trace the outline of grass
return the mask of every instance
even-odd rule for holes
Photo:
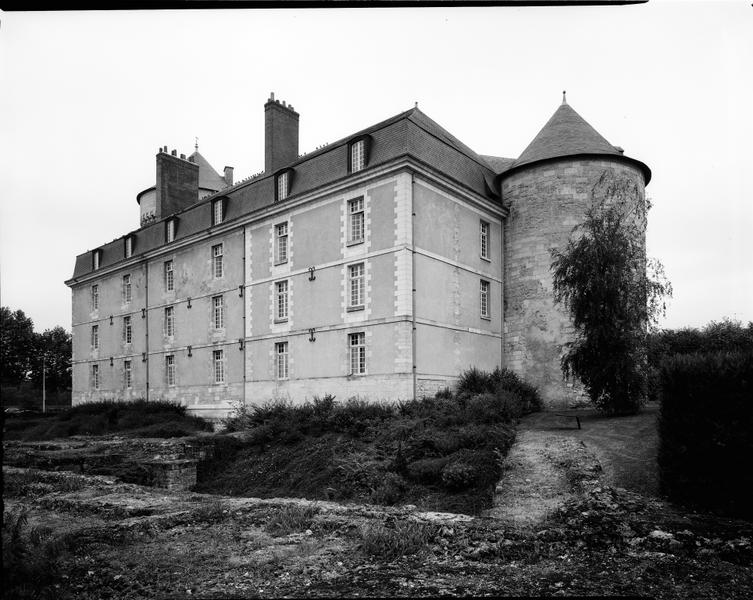
[[[314,506],[287,505],[274,513],[266,526],[266,531],[275,536],[283,536],[308,529],[313,525],[314,519],[319,510]]]
[[[436,537],[437,527],[414,521],[399,520],[389,526],[377,523],[364,525],[359,528],[359,534],[362,552],[377,558],[387,560],[394,560],[403,556],[414,555],[426,550],[430,542]]]
[[[6,418],[5,424],[5,439],[28,441],[36,441],[70,437],[76,435],[100,435],[118,433],[138,437],[158,437],[165,438],[192,435],[200,431],[208,431],[212,429],[211,424],[198,417],[187,414],[185,407],[176,403],[161,401],[149,401],[141,399],[129,402],[102,401],[82,404],[53,415],[45,416]]]

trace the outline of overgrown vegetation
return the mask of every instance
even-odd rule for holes
[[[659,464],[662,491],[675,501],[716,509],[740,516],[753,517],[753,470],[749,469],[753,456],[753,352],[729,352],[678,354],[665,360],[661,369],[662,400],[659,430],[660,435]]]
[[[563,374],[567,377],[575,376],[581,381],[595,406],[607,414],[635,414],[646,398],[647,368],[645,353],[646,330],[664,310],[662,296],[671,295],[671,286],[663,276],[661,264],[646,259],[645,244],[646,213],[649,207],[636,183],[607,169],[591,191],[592,206],[587,210],[583,224],[574,229],[574,235],[562,251],[552,250],[552,271],[555,300],[568,308],[577,334],[562,359]]]
[[[536,390],[509,371],[496,370],[490,374],[471,368],[461,375],[456,394],[444,389],[434,397],[389,404],[350,399],[342,403],[330,395],[298,405],[279,400],[260,405],[239,407],[227,423],[229,431],[246,431],[246,447],[237,450],[235,457],[217,468],[200,472],[196,490],[233,495],[288,496],[363,501],[388,505],[411,501],[429,508],[474,513],[490,506],[494,486],[501,474],[501,462],[514,440],[514,422],[517,417],[538,409],[541,403]]]
[[[283,507],[273,514],[266,526],[266,531],[275,536],[284,536],[293,533],[303,531],[310,528],[318,511],[316,507],[312,506],[301,506],[292,504]]]
[[[53,415],[43,416],[5,418],[5,439],[29,441],[71,437],[75,435],[98,435],[121,433],[136,437],[160,437],[165,438],[192,435],[199,431],[208,431],[212,429],[211,424],[201,418],[187,414],[185,406],[170,402],[139,399],[131,402],[102,401],[83,404]]]
[[[429,545],[437,535],[437,527],[429,524],[406,520],[395,520],[385,524],[377,523],[362,525],[358,531],[361,542],[361,549],[367,554],[380,559],[389,560],[394,560],[403,556],[414,555],[427,550]]]

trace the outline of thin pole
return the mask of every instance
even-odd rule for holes
[[[46,378],[46,368],[45,355],[43,355],[43,362],[42,385],[42,407],[43,413],[46,413],[46,386],[45,382]]]

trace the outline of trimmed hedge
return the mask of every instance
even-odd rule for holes
[[[662,400],[659,424],[660,447],[658,459],[662,492],[675,501],[738,516],[753,518],[753,353],[747,352],[678,355],[664,361],[661,371]]]

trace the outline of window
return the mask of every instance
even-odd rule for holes
[[[480,221],[480,253],[482,258],[486,259],[490,259],[490,241],[489,237],[490,229],[490,224],[484,221]]]
[[[99,303],[99,299],[98,286],[97,284],[91,286],[91,310],[93,311],[98,310]]]
[[[124,382],[125,388],[132,388],[132,364],[131,360],[124,360]]]
[[[133,253],[134,237],[129,235],[124,238],[124,258],[130,258]]]
[[[165,355],[165,378],[167,386],[174,386],[176,382],[175,365],[175,359],[174,355]]]
[[[131,316],[123,316],[123,339],[124,343],[129,344],[132,342],[132,325]]]
[[[218,225],[224,221],[224,203],[222,198],[212,201],[212,225]]]
[[[176,221],[173,217],[165,222],[165,242],[169,243],[175,240]]]
[[[175,331],[174,314],[174,307],[170,306],[165,308],[164,315],[164,332],[165,336],[170,337],[174,336]]]
[[[350,366],[350,374],[366,374],[366,359],[365,336],[364,332],[349,334]]]
[[[288,342],[279,342],[275,344],[276,366],[276,379],[288,379]]]
[[[283,280],[285,281],[276,282],[276,320],[287,320],[288,316],[288,280]]]
[[[348,243],[354,244],[364,242],[364,197],[360,197],[348,201],[349,225],[349,234]]]
[[[223,296],[216,296],[212,298],[213,302],[213,323],[215,329],[220,329],[224,328],[224,307]]]
[[[286,171],[281,173],[277,176],[276,195],[276,200],[281,201],[287,198],[289,194],[290,171]]]
[[[99,349],[99,344],[98,325],[93,325],[91,328],[91,345],[92,349]]]
[[[490,313],[489,298],[490,284],[488,281],[482,280],[480,282],[480,310],[482,318],[490,318]]]
[[[275,226],[275,235],[276,239],[275,250],[275,264],[279,264],[286,263],[288,259],[288,223],[286,222]]]
[[[221,278],[223,275],[223,244],[220,244],[212,246],[213,268],[213,274],[214,278]]]
[[[122,298],[124,303],[130,303],[132,299],[132,293],[131,274],[123,275],[122,282]]]
[[[349,309],[358,309],[363,308],[364,302],[364,263],[360,263],[348,266],[349,274],[350,289],[349,300]]]
[[[173,261],[169,260],[164,262],[164,283],[165,291],[174,291],[174,284]]]
[[[214,380],[216,384],[220,384],[225,382],[224,354],[224,350],[213,350],[214,376]]]
[[[91,388],[96,390],[99,389],[100,382],[99,379],[99,364],[91,364],[90,379]]]
[[[93,270],[97,270],[99,269],[101,265],[102,251],[100,250],[95,250],[92,254],[92,262]]]
[[[365,140],[362,139],[351,144],[350,149],[350,167],[351,172],[356,172],[362,170],[365,166]]]

